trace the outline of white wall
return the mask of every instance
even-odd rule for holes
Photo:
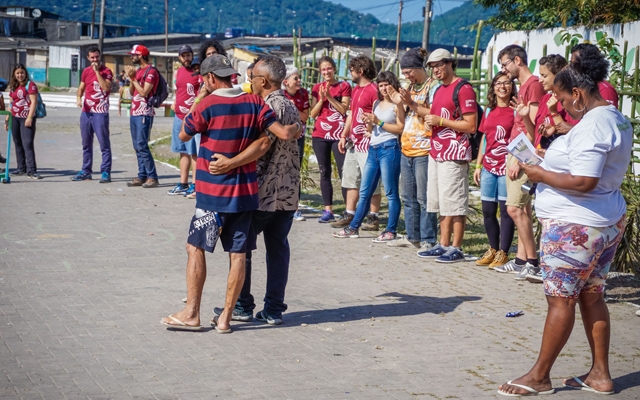
[[[54,68],[64,68],[71,69],[71,55],[79,55],[80,51],[79,47],[67,47],[50,45],[49,50],[49,67]]]

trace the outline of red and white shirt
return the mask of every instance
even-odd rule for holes
[[[299,111],[304,111],[310,109],[309,96],[307,89],[301,88],[293,95],[289,94],[285,89],[284,92],[285,96],[290,100],[291,100],[298,110]],[[301,122],[306,122],[305,120]]]
[[[352,92],[352,100],[350,105],[351,115],[351,131],[349,135],[353,142],[355,151],[362,152],[368,152],[370,138],[365,136],[367,132],[366,125],[362,119],[363,113],[371,113],[373,108],[374,103],[378,100],[378,89],[376,84],[372,82],[365,86],[356,86]]]
[[[522,83],[518,92],[518,101],[525,105],[538,103],[539,107],[541,103],[541,99],[545,93],[544,89],[537,76],[533,75],[528,78],[526,82]],[[526,127],[523,118],[516,114],[514,126],[510,135],[509,141],[522,133],[526,133]]]
[[[85,83],[84,98],[82,112],[101,113],[108,113],[109,109],[109,100],[110,90],[105,91],[104,92],[100,86],[99,81],[93,68],[90,66],[83,70],[81,77],[81,82]],[[98,72],[102,77],[103,79],[111,81],[113,78],[113,72],[107,67],[102,65],[98,68]]]
[[[602,81],[598,83],[598,85],[600,94],[602,98],[617,108],[619,99],[618,94],[615,88],[607,81]]]
[[[178,69],[176,76],[176,91],[174,108],[174,112],[177,117],[182,120],[187,114],[193,105],[201,84],[202,83],[202,79],[200,75],[192,76],[193,70],[183,66]]]
[[[489,112],[482,121],[479,130],[485,134],[486,145],[482,165],[487,171],[498,176],[504,176],[506,173],[507,144],[514,122],[514,110],[507,106],[505,107],[497,107]]]
[[[37,86],[33,82],[29,81],[28,84],[28,88],[22,85],[10,92],[11,104],[11,108],[12,116],[18,118],[27,118],[30,108],[31,104],[31,100],[29,95],[38,93]]]
[[[154,108],[148,104],[148,100],[157,89],[159,78],[157,71],[153,66],[149,65],[147,67],[138,69],[135,76],[140,86],[144,87],[145,83],[149,81],[153,86],[150,92],[144,98],[134,87],[133,96],[131,103],[131,116],[154,116],[155,114]]]
[[[471,161],[472,151],[468,134],[459,132],[447,127],[436,126],[432,126],[432,133],[430,154],[437,162],[450,161]],[[462,115],[470,113],[477,113],[476,93],[471,85],[466,84],[461,87],[458,96],[458,100],[460,108],[460,115],[458,115],[453,98],[453,94],[459,79],[456,79],[448,85],[442,85],[435,93],[430,113],[448,120],[462,120]]]
[[[339,140],[344,128],[346,118],[332,106],[328,100],[324,100],[320,113],[316,119],[313,132],[312,137],[330,140]],[[350,85],[344,81],[334,83],[329,89],[329,92],[339,103],[343,97],[351,97],[352,89]],[[326,82],[322,82],[315,85],[312,89],[312,95],[317,101],[319,98],[320,86],[326,84]]]

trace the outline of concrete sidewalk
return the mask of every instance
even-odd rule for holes
[[[41,182],[18,176],[9,185],[0,185],[0,317],[0,399],[123,399],[127,398],[188,399],[446,399],[503,398],[496,393],[498,384],[520,376],[532,366],[539,349],[546,308],[541,285],[515,282],[512,277],[469,264],[442,265],[418,259],[414,251],[371,243],[375,232],[359,239],[334,239],[333,229],[310,218],[305,222],[295,222],[290,236],[292,259],[283,326],[273,327],[258,322],[232,323],[233,335],[218,335],[213,329],[198,333],[169,331],[159,323],[160,318],[180,310],[185,292],[185,240],[195,201],[166,195],[166,191],[177,183],[177,171],[158,164],[161,187],[156,189],[128,188],[125,183],[135,175],[136,167],[126,117],[110,116],[114,156],[113,183],[99,185],[97,172],[93,181],[73,182],[68,179],[81,167],[81,147],[78,129],[79,109],[51,109],[48,118],[38,121],[36,149]],[[619,399],[640,399],[640,321],[631,305],[609,304],[612,318],[611,367]],[[563,389],[561,379],[588,372],[591,354],[578,316],[572,337],[557,361],[552,376],[558,399],[597,399],[597,395]],[[202,323],[207,325],[213,307],[223,303],[228,265],[227,255],[220,252],[208,256],[208,277],[203,296]],[[259,237],[259,248],[254,254],[253,293],[258,301],[263,297],[265,281],[264,247]],[[153,138],[169,134],[172,119],[159,117],[154,121]],[[524,317],[504,318],[507,311],[525,310]],[[99,151],[96,143],[94,169],[99,170]],[[7,133],[1,132],[0,147],[4,148]]]

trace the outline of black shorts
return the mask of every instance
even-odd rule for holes
[[[196,208],[195,214],[192,219],[187,240],[188,243],[196,247],[202,248],[206,251],[213,253],[215,247],[218,239],[221,241],[224,251],[231,253],[244,253],[256,249],[256,241],[254,236],[250,234],[251,230],[252,211],[236,213],[217,213],[207,210]]]

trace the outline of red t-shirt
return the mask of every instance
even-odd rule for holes
[[[96,74],[91,66],[89,66],[83,70],[81,77],[81,82],[85,83],[84,98],[82,112],[101,113],[101,114],[108,113],[109,109],[109,98],[110,90],[104,91],[101,88]],[[113,80],[113,72],[107,67],[102,65],[98,68],[98,72],[104,80]]]
[[[34,83],[29,81],[27,84],[28,89],[24,86],[20,86],[13,91],[10,92],[11,104],[11,110],[13,117],[20,118],[27,118],[30,109],[31,101],[29,95],[38,93],[37,87]]]
[[[615,88],[607,81],[600,81],[598,85],[601,97],[617,108],[618,106],[618,94]]]
[[[154,116],[155,112],[152,106],[148,105],[148,101],[151,96],[157,89],[159,78],[157,71],[153,66],[149,65],[147,67],[138,69],[136,73],[136,79],[143,88],[146,82],[152,83],[153,87],[146,98],[140,95],[138,91],[134,87],[133,97],[131,103],[131,108],[130,112],[131,116]]]
[[[326,99],[322,105],[321,111],[315,121],[314,130],[311,136],[328,140],[339,140],[345,125],[345,116],[340,114]],[[339,103],[343,97],[351,97],[352,88],[346,81],[336,83],[330,87],[329,92]],[[314,85],[312,92],[312,96],[318,101],[320,86],[326,83],[324,82]]]
[[[441,85],[439,89],[435,92],[434,99],[430,110],[430,114],[439,116],[448,120],[461,120],[463,114],[473,113],[477,113],[476,93],[471,85],[466,84],[461,87],[458,95],[458,99],[461,115],[457,115],[455,104],[453,100],[453,94],[459,79],[456,79],[448,85]],[[472,151],[467,133],[462,133],[449,128],[438,126],[432,126],[431,148],[430,155],[437,161],[471,161]]]
[[[304,111],[309,109],[310,107],[309,99],[309,95],[307,90],[303,88],[299,89],[294,95],[289,94],[285,89],[284,93],[287,98],[293,102],[293,103],[299,111]]]
[[[539,133],[538,129],[543,124],[555,124],[547,105],[548,100],[552,97],[552,93],[546,93],[540,100],[539,107],[534,121],[535,129],[535,136],[534,147],[548,148],[551,141],[555,140],[556,134],[549,138],[546,138]],[[557,105],[558,113],[569,125],[575,125],[578,121],[574,120],[563,108],[561,103],[559,101]]]
[[[376,83],[370,83],[365,86],[356,86],[352,92],[352,97],[350,105],[351,115],[351,129],[350,136],[354,143],[354,149],[359,152],[367,152],[368,150],[370,138],[364,136],[367,132],[366,125],[362,118],[363,113],[372,113],[373,105],[378,99],[378,89]]]
[[[201,75],[191,76],[194,70],[181,66],[176,73],[176,90],[174,110],[175,115],[180,119],[184,119],[184,118],[191,108],[197,95],[201,82]]]
[[[533,75],[532,74],[526,82],[522,83],[518,92],[518,97],[519,101],[526,105],[530,103],[541,103],[541,99],[545,93],[544,89],[537,76]],[[516,114],[514,125],[509,138],[509,141],[522,133],[526,133],[526,127],[523,118]]]
[[[485,169],[494,175],[503,176],[506,174],[506,158],[508,153],[507,148],[508,135],[510,133],[514,123],[515,114],[513,109],[508,107],[497,107],[491,110],[487,116],[482,120],[479,130],[485,134],[486,145],[482,164]]]

